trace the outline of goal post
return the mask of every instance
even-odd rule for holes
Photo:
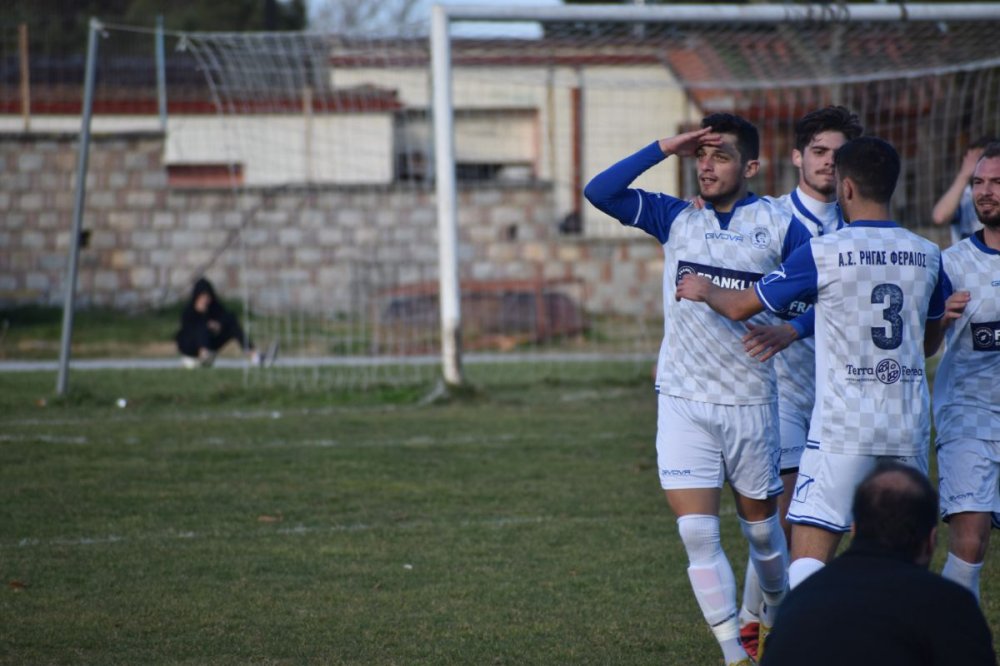
[[[597,66],[603,57],[607,71],[616,66],[624,73],[630,57],[636,66],[658,63],[684,96],[675,131],[698,121],[700,115],[716,109],[748,114],[754,122],[777,120],[766,127],[768,175],[759,185],[765,194],[783,195],[796,177],[790,163],[792,123],[797,116],[826,104],[844,104],[859,114],[870,131],[906,145],[900,151],[917,166],[906,175],[897,209],[911,217],[909,224],[922,227],[933,196],[942,191],[956,157],[973,133],[1000,133],[997,73],[999,64],[987,26],[1000,26],[1000,5],[993,3],[829,4],[714,5],[692,4],[524,7],[520,6],[434,5],[430,38],[438,204],[442,257],[449,256],[456,218],[453,81],[459,61],[497,64],[500,58],[546,63],[552,70],[573,61],[579,81],[562,84],[574,88],[574,103],[581,107],[578,129],[588,127],[587,114],[613,118],[634,112],[625,108],[602,109],[578,102],[598,87],[625,89],[627,82],[603,80]],[[464,55],[452,49],[452,27],[465,23],[501,25],[527,21],[542,27],[536,44],[525,43],[524,49],[537,55],[534,61],[499,41],[494,60],[484,54],[489,45],[470,45]],[[580,178],[592,176],[598,161],[588,154],[587,136],[574,150],[574,199],[580,200]],[[457,312],[457,300],[448,305],[443,295],[460,293],[457,275],[441,266],[442,322]],[[445,366],[460,367],[459,345],[447,347],[442,339]],[[690,195],[692,179],[679,172],[673,184],[676,195]],[[636,87],[664,85],[636,74]],[[576,209],[586,228],[596,212]],[[621,155],[636,147],[623,143],[613,148]],[[511,66],[510,78],[531,76]],[[706,62],[695,62],[702,45]],[[759,62],[754,62],[754,48],[761,51]],[[467,87],[475,75],[470,73],[463,81]],[[616,236],[607,226],[602,234]]]
[[[152,29],[102,24],[85,226],[90,242],[80,260],[80,303],[125,308],[155,307],[185,298],[195,278],[205,274],[228,299],[243,293],[252,336],[262,345],[280,339],[282,356],[271,372],[246,372],[247,381],[346,388],[434,381],[457,385],[504,371],[517,381],[598,376],[628,370],[648,376],[662,332],[662,251],[655,241],[611,219],[584,201],[583,186],[598,172],[653,140],[695,127],[708,112],[740,113],[761,130],[761,172],[750,185],[758,195],[781,195],[795,187],[799,175],[791,160],[794,120],[819,107],[842,103],[858,115],[867,132],[893,142],[904,161],[893,209],[900,222],[945,245],[948,227],[933,225],[929,210],[953,180],[967,143],[984,135],[1000,135],[1000,57],[996,53],[1000,3],[907,5],[664,5],[517,7],[437,5],[427,20],[391,33],[163,33],[165,67],[153,69]],[[42,258],[21,277],[4,278],[10,290],[57,290],[65,278],[45,251],[66,253],[54,230],[71,216],[66,159],[54,153],[50,165],[4,202],[23,208],[8,216],[10,248]],[[634,186],[687,199],[697,192],[691,161],[671,159],[639,176]],[[31,131],[59,133],[61,143],[41,143],[39,150],[61,151],[81,124],[62,101],[31,120]],[[0,123],[21,127],[22,118],[0,113]]]

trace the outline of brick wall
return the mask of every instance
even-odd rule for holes
[[[436,210],[433,194],[404,184],[394,189],[348,187],[228,190],[171,187],[162,161],[163,137],[158,134],[95,136],[91,144],[84,223],[90,242],[81,252],[77,302],[130,309],[182,299],[192,280],[204,271],[223,294],[238,294],[243,270],[256,302],[270,308],[350,299],[361,268],[377,282],[436,280]],[[660,312],[662,255],[658,243],[640,232],[627,239],[585,239],[560,235],[548,187],[503,185],[465,187],[459,192],[460,273],[464,279],[570,279],[579,281],[588,311],[656,316]],[[74,197],[77,143],[74,135],[16,135],[0,136],[0,305],[62,302]]]

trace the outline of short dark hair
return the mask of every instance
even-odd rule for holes
[[[794,125],[795,141],[795,148],[800,151],[804,150],[817,134],[828,131],[836,131],[842,133],[847,140],[855,139],[863,135],[863,128],[859,121],[858,116],[843,106],[830,106],[808,113],[799,119]]]
[[[715,133],[730,133],[735,135],[737,139],[736,146],[740,154],[743,163],[758,159],[760,142],[758,130],[753,124],[738,115],[727,113],[714,113],[704,117],[701,124],[702,128],[711,127]]]
[[[928,478],[918,470],[898,462],[888,461],[881,464],[864,478],[855,490],[853,501],[853,510],[856,540],[913,561],[918,558],[937,522],[938,516],[938,496]]]
[[[982,148],[986,148],[990,144],[995,143],[999,140],[997,137],[990,135],[984,135],[969,144],[967,150]]]
[[[994,141],[983,145],[984,149],[980,159],[1000,157],[1000,141]]]
[[[896,186],[901,168],[899,155],[892,145],[882,139],[866,136],[851,140],[842,145],[835,153],[834,158],[835,167],[840,179],[851,178],[861,197],[868,200],[888,205]]]

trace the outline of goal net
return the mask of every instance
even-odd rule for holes
[[[453,173],[462,359],[467,377],[508,372],[513,379],[578,378],[581,372],[649,372],[662,332],[662,253],[657,241],[612,220],[586,204],[581,193],[589,177],[652,141],[695,126],[710,111],[733,111],[756,123],[762,134],[762,168],[751,189],[779,196],[795,187],[792,126],[799,116],[825,105],[842,104],[859,115],[867,133],[892,141],[904,159],[894,210],[900,222],[946,246],[948,229],[932,224],[930,209],[954,178],[966,145],[982,135],[1000,135],[1000,59],[995,48],[1000,11],[998,5],[914,5],[558,7],[542,9],[449,8],[446,50],[453,154],[437,162],[434,131],[435,107],[428,23],[377,34],[169,34],[167,60],[176,71],[198,72],[202,83],[177,95],[168,84],[163,166],[168,174],[166,204],[186,207],[169,232],[196,235],[197,261],[179,252],[167,281],[143,293],[180,297],[196,275],[205,274],[224,292],[244,294],[253,337],[261,344],[278,339],[282,354],[270,373],[247,373],[252,381],[346,386],[427,381],[441,372],[439,166]],[[685,198],[695,194],[692,164],[672,158],[638,178],[636,186]],[[129,30],[110,27],[108,41]]]

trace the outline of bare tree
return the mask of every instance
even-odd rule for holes
[[[397,34],[412,26],[418,20],[417,11],[424,3],[420,0],[320,0],[311,23],[314,28],[342,33],[359,32],[369,34]]]

